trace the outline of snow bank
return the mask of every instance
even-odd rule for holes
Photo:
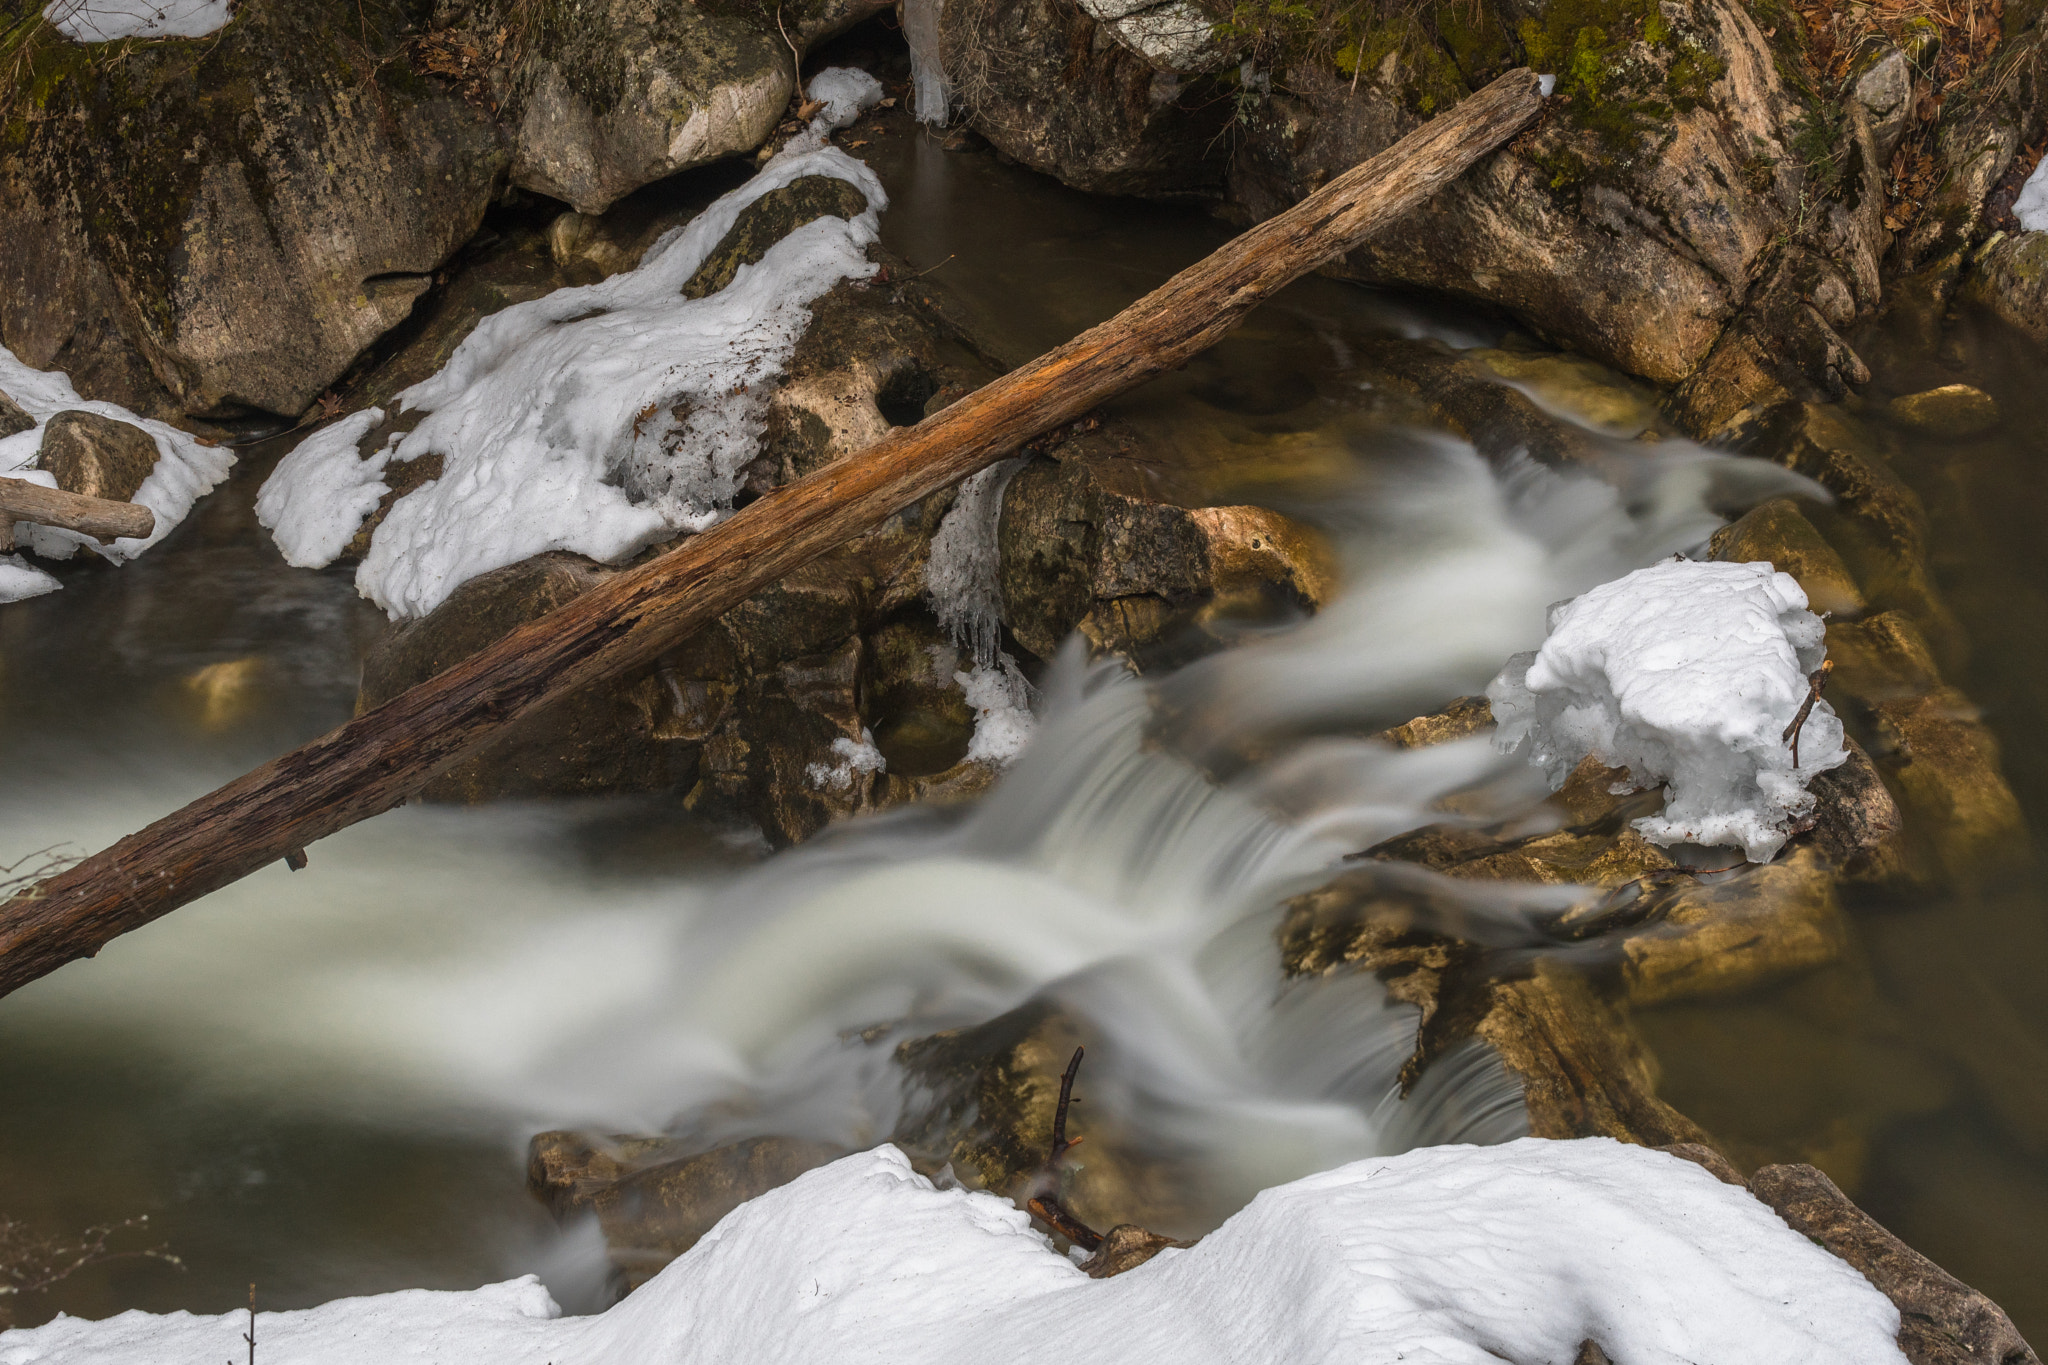
[[[1635,825],[1652,842],[1740,846],[1751,861],[1766,861],[1780,849],[1792,824],[1812,810],[1811,778],[1846,761],[1841,723],[1824,700],[1814,706],[1799,736],[1799,767],[1783,734],[1808,695],[1808,677],[1824,657],[1824,627],[1794,579],[1766,564],[1680,561],[1644,568],[1552,608],[1546,642],[1534,653],[1516,655],[1486,691],[1499,726],[1494,743],[1506,752],[1527,745],[1530,761],[1544,769],[1554,789],[1588,753],[1610,766],[1626,766],[1638,785],[1667,785],[1665,811]]]
[[[43,16],[68,37],[81,42],[110,41],[125,38],[192,38],[210,35],[227,24],[233,14],[236,0],[52,0],[43,8]]]
[[[21,555],[0,555],[0,604],[24,600],[58,590],[63,586],[54,576],[37,567],[30,565]]]
[[[810,128],[748,182],[651,247],[639,268],[586,287],[564,289],[486,317],[434,376],[398,395],[397,408],[424,418],[365,459],[355,458],[358,443],[383,417],[362,412],[305,440],[281,463],[260,494],[257,513],[290,563],[313,568],[333,561],[386,491],[387,466],[438,453],[444,472],[393,503],[356,575],[358,589],[396,619],[425,615],[467,579],[549,550],[569,550],[614,563],[661,539],[708,527],[726,515],[763,432],[769,391],[810,319],[808,305],[840,281],[874,273],[864,251],[876,238],[885,192],[866,166],[823,141],[881,95],[880,85],[864,73],[834,69],[812,77],[811,90],[828,106]],[[690,301],[680,291],[744,209],[766,193],[815,174],[845,179],[867,196],[868,209],[851,222],[825,215],[789,234],[716,294]]]
[[[2048,157],[2044,157],[2025,181],[2013,205],[2013,211],[2023,231],[2037,231],[2048,230]]]
[[[1498,1147],[1442,1147],[1364,1161],[1267,1191],[1199,1244],[1107,1281],[1089,1280],[1004,1199],[931,1185],[892,1146],[845,1158],[738,1208],[687,1254],[618,1306],[597,1317],[564,1320],[532,1278],[461,1294],[412,1291],[259,1316],[256,1338],[266,1365],[580,1365],[774,1360],[789,1365],[979,1361],[1063,1365],[1085,1358],[1244,1365],[1568,1362],[1587,1338],[1630,1365],[1702,1361],[1864,1365],[1898,1362],[1896,1309],[1855,1271],[1787,1227],[1763,1204],[1677,1157],[1604,1139],[1558,1142],[1526,1139]],[[137,1365],[235,1358],[245,1318],[130,1313],[99,1323],[61,1318],[40,1328],[0,1333],[0,1365]]]
[[[17,539],[43,558],[66,559],[82,546],[117,564],[131,560],[162,540],[188,514],[198,499],[225,479],[236,458],[226,448],[203,445],[195,437],[161,422],[142,418],[114,403],[82,400],[65,374],[32,369],[0,346],[0,389],[38,423],[34,428],[0,440],[0,475],[56,485],[37,469],[44,424],[61,411],[85,411],[131,424],[150,434],[158,450],[158,461],[135,495],[134,501],[153,510],[157,522],[149,537],[118,539],[106,545],[78,533],[22,523],[17,526]]]

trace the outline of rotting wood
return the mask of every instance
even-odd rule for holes
[[[761,499],[711,530],[575,599],[319,739],[272,761],[0,905],[0,995],[340,829],[396,806],[506,723],[661,653],[802,564],[1157,374],[1182,365],[1232,330],[1261,300],[1402,216],[1532,122],[1542,105],[1537,76],[1518,68],[1278,215],[1250,229],[1106,322],[920,422]]]
[[[148,537],[155,528],[155,514],[150,508],[135,503],[115,501],[56,489],[19,479],[0,477],[0,525],[24,522],[70,530],[104,540]]]

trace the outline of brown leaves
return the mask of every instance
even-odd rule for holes
[[[1895,154],[1885,179],[1886,205],[1883,221],[1886,229],[1895,233],[1904,229],[1916,219],[1927,197],[1935,187],[1937,166],[1934,157],[1924,148],[1908,143],[1902,145]]]

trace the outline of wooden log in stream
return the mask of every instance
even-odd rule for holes
[[[146,537],[154,531],[156,514],[149,508],[138,504],[104,499],[47,487],[21,479],[0,477],[0,530],[17,521],[67,529],[103,540],[127,537]]]
[[[261,767],[0,904],[0,996],[127,932],[281,858],[302,866],[305,845],[397,805],[498,728],[587,685],[653,658],[802,564],[1159,373],[1178,367],[1231,331],[1258,302],[1407,212],[1529,124],[1542,106],[1537,75],[1517,69],[1179,274],[1111,319],[913,426],[760,499],[709,531],[571,601],[349,723]]]

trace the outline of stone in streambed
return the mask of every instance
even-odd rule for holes
[[[1622,971],[1628,1000],[1639,1005],[1742,990],[1835,961],[1847,944],[1847,925],[1835,896],[1834,879],[1826,861],[1811,848],[1801,848],[1769,865],[1744,869],[1723,881],[1691,881],[1663,900],[1657,924],[1629,936],[1622,945]]]
[[[36,424],[35,419],[19,406],[4,392],[0,392],[0,440],[32,429]]]
[[[160,455],[154,436],[132,424],[85,411],[75,410],[56,413],[44,427],[39,457],[40,468],[54,476],[60,488],[70,492],[121,502],[131,501],[154,467]]]
[[[1778,498],[1761,504],[1712,536],[1709,549],[1714,559],[1736,563],[1767,562],[1796,579],[1814,611],[1846,618],[1860,617],[1866,606],[1861,589],[1835,549],[1820,534],[1790,498]]]
[[[1890,417],[1900,424],[1929,435],[1951,439],[1963,439],[1984,433],[1999,424],[2000,414],[1996,400],[1981,390],[1967,384],[1954,384],[1895,398],[1886,406]]]

